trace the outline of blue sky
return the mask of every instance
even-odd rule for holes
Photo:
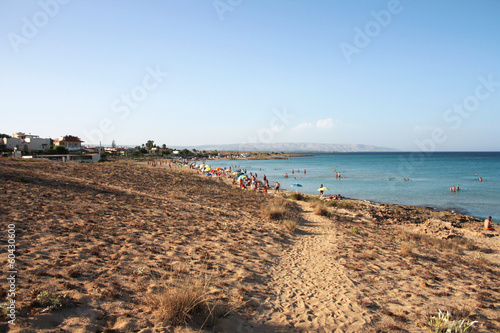
[[[24,1],[2,1],[0,5],[0,133],[26,132],[52,138],[67,134],[78,135],[88,144],[101,142],[109,146],[113,138],[118,145],[138,145],[150,139],[168,146],[256,142],[306,142],[373,145],[405,150],[500,150],[500,20],[500,2],[495,0],[474,1],[374,1],[265,1],[261,0],[153,1],[54,0]]]

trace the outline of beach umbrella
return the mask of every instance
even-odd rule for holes
[[[296,184],[292,184],[291,187],[304,187],[300,184],[294,183]]]
[[[322,187],[317,190],[319,191],[325,191],[330,190],[330,189],[326,187]]]

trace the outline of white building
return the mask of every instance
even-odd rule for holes
[[[19,133],[14,133],[12,138],[3,138],[3,142],[6,149],[13,150],[16,148],[19,151],[26,151],[30,152],[36,150],[44,150],[50,148],[50,138],[41,138],[37,135],[26,134],[21,132],[17,132]]]
[[[16,138],[3,138],[3,144],[4,144],[6,149],[10,150],[14,150],[16,148],[19,150],[25,150],[25,144],[24,140]]]

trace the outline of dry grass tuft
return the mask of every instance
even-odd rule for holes
[[[409,256],[413,254],[413,250],[414,246],[411,242],[405,241],[406,242],[402,242],[400,249],[400,254],[404,256]]]
[[[287,197],[290,199],[300,201],[307,201],[307,199],[308,199],[306,195],[300,193],[294,192],[295,193],[290,193]]]
[[[261,212],[264,217],[273,220],[277,221],[283,226],[290,231],[293,232],[295,231],[299,223],[300,217],[296,204],[285,199],[281,198],[273,198],[261,207]]]
[[[451,240],[451,241],[458,246],[467,250],[471,251],[475,250],[479,250],[478,246],[471,240],[463,237],[456,237]]]
[[[273,198],[275,199],[271,200],[266,204],[262,206],[261,211],[262,215],[266,218],[273,220],[280,220],[284,219],[287,212],[287,209],[286,209],[284,200],[279,198]]]
[[[70,267],[67,272],[68,277],[72,278],[76,278],[82,275],[83,273],[82,269],[79,265],[75,265],[71,267]]]
[[[378,254],[378,252],[374,249],[370,249],[372,250],[367,250],[360,253],[361,254],[356,255],[356,258],[362,260],[374,260]]]
[[[157,319],[165,324],[176,325],[186,324],[191,317],[196,314],[201,314],[206,312],[208,308],[208,287],[205,281],[192,278],[183,281],[177,286],[172,286],[164,285],[148,295],[146,301],[151,307]]]
[[[472,307],[465,305],[460,306],[462,307],[457,308],[451,307],[450,311],[453,317],[458,318],[464,318],[468,319],[474,315],[474,310]]]
[[[314,208],[314,211],[313,211],[315,215],[324,216],[329,216],[329,213],[327,209],[324,204],[320,202],[317,202],[310,205]]]
[[[486,260],[482,257],[478,255],[476,255],[473,259],[469,261],[471,263],[477,267],[484,269],[487,269],[489,265],[488,261]]]
[[[444,250],[448,250],[454,253],[459,254],[463,250],[478,250],[477,245],[471,240],[466,238],[460,237],[456,237],[448,239],[441,239],[434,236],[428,235],[415,234],[407,231],[401,231],[398,236],[399,239],[404,242],[411,242],[415,244],[422,244],[429,245],[437,249]]]
[[[291,220],[283,220],[282,223],[283,226],[288,230],[293,233],[297,229],[298,225],[299,224],[295,221]]]
[[[339,208],[341,208],[349,210],[353,210],[355,208],[353,203],[348,201],[349,202],[342,201],[336,206]]]
[[[339,202],[334,200],[330,200],[332,201],[326,201],[325,204],[326,206],[333,207],[337,207],[339,204]]]

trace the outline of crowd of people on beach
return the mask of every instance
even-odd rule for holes
[[[265,173],[261,179],[259,180],[257,172],[250,172],[246,169],[242,168],[238,165],[221,168],[219,167],[213,168],[202,160],[200,164],[196,164],[197,160],[188,164],[188,161],[183,161],[178,164],[189,165],[192,169],[196,169],[197,173],[222,180],[225,179],[230,179],[232,185],[237,186],[243,190],[250,190],[267,194],[271,194],[272,189],[273,190],[272,194],[279,194],[281,190],[281,186],[279,182],[274,182],[271,184]],[[339,194],[325,197],[323,191],[320,191],[319,197],[324,200],[341,200],[344,198]],[[295,175],[300,173],[307,174],[307,170],[292,169],[290,174]],[[284,176],[285,179],[290,178],[287,172]],[[323,184],[319,187],[322,188]],[[300,175],[298,178],[302,178]]]
[[[205,174],[206,176],[216,178],[220,180],[227,179],[231,179],[232,184],[244,190],[248,189],[266,194],[269,194],[271,187],[266,175],[263,176],[262,180],[258,179],[258,174],[253,172],[248,172],[248,170],[240,167],[239,165],[231,166],[225,169],[218,167],[214,168],[202,162],[201,164],[197,165],[193,162],[189,166],[197,170],[198,174]],[[274,193],[280,193],[280,186],[279,182],[273,183]]]
[[[258,178],[258,174],[253,172],[248,172],[248,170],[237,165],[229,167],[225,169],[219,167],[213,168],[202,161],[201,162],[196,159],[180,159],[176,160],[168,159],[161,159],[159,160],[151,160],[147,161],[148,165],[153,167],[162,166],[167,166],[172,170],[172,164],[184,167],[188,167],[194,170],[199,174],[203,174],[210,177],[216,178],[222,181],[225,178],[231,180],[232,184],[237,186],[244,190],[248,189],[266,194],[271,194],[271,190],[274,189],[274,194],[279,194],[281,189],[279,181],[272,184],[271,185],[265,173],[261,180]],[[324,194],[324,189],[323,184],[320,184],[319,190],[319,198],[323,200],[342,200],[346,198],[338,194],[326,197]],[[491,216],[484,221],[484,230],[493,230],[491,223]],[[450,192],[456,192],[460,191],[460,184],[450,186]],[[334,169],[337,179],[342,179],[342,174]],[[487,180],[480,177],[475,179],[477,181]],[[296,173],[292,168],[292,176]],[[297,174],[300,173],[300,169],[296,169]],[[285,178],[289,177],[288,173],[285,173]],[[409,178],[404,178],[404,181],[409,181]],[[302,173],[306,174],[305,168]],[[390,178],[389,180],[394,180]]]

